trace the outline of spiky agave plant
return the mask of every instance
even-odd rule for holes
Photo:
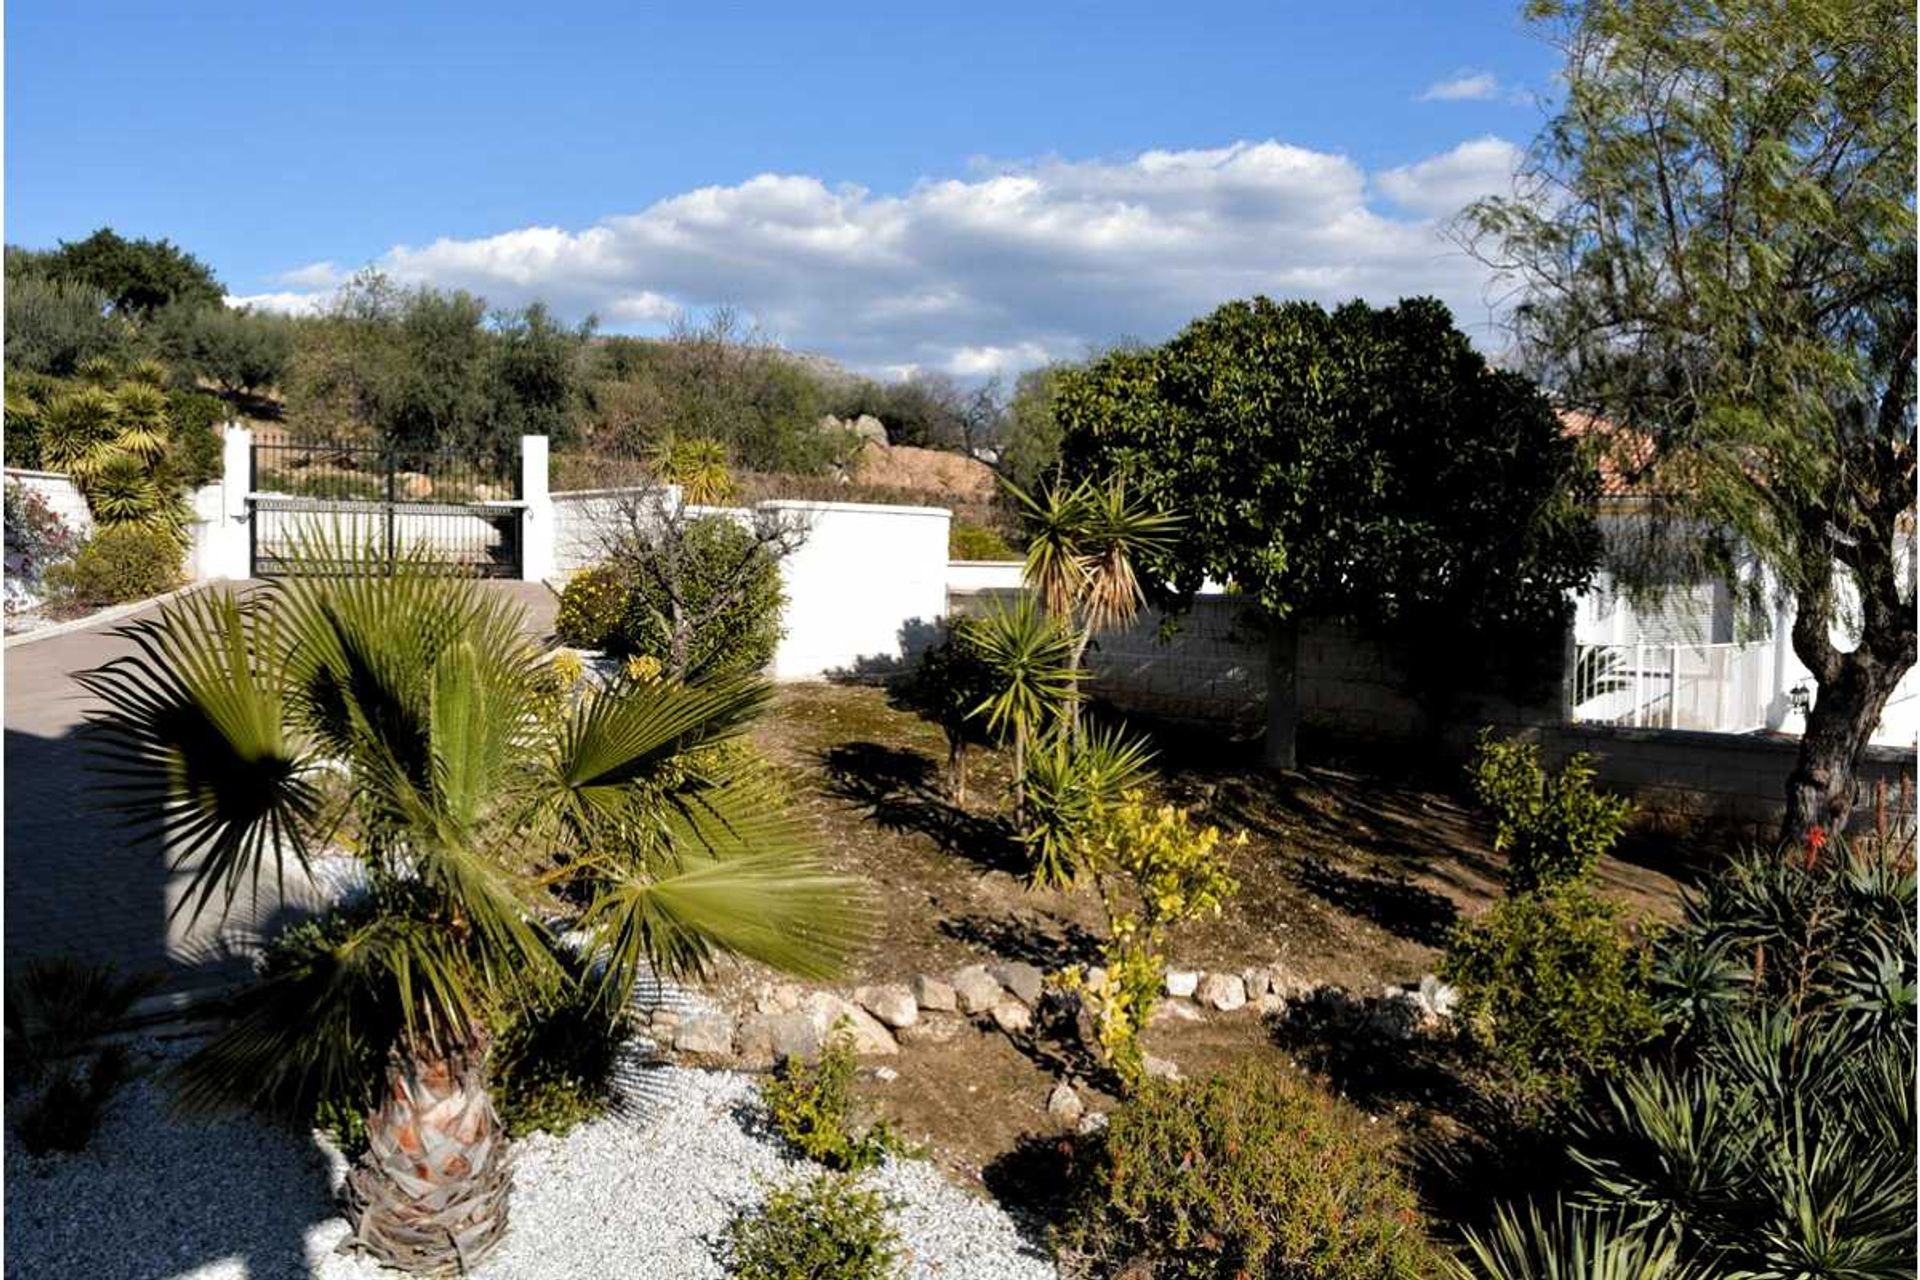
[[[388,1050],[387,1082],[368,1120],[369,1147],[349,1179],[354,1244],[383,1261],[424,1275],[472,1267],[505,1232],[511,1175],[485,1072],[489,1013],[566,980],[556,959],[561,929],[583,929],[607,1006],[622,1005],[641,971],[696,975],[719,953],[743,955],[806,976],[834,973],[865,933],[869,913],[861,885],[830,873],[808,850],[792,817],[750,778],[686,765],[688,753],[739,734],[765,706],[768,688],[751,682],[702,687],[632,682],[561,699],[514,605],[405,556],[394,574],[288,578],[244,600],[225,590],[195,594],[124,630],[136,652],[79,677],[106,705],[97,718],[105,768],[136,820],[158,833],[190,880],[181,908],[200,915],[283,874],[336,832],[366,866],[368,904],[242,998],[231,1024],[178,1070],[179,1100],[190,1109],[316,1094],[354,1068],[370,1042]],[[352,548],[308,549],[334,566],[356,562]]]
[[[1683,924],[1663,943],[1655,993],[1671,1029],[1668,1044],[1611,1078],[1574,1122],[1570,1154],[1584,1175],[1581,1200],[1616,1215],[1626,1235],[1670,1237],[1693,1275],[1850,1280],[1912,1276],[1916,1270],[1915,1108],[1915,884],[1909,863],[1883,849],[1847,850],[1836,841],[1807,852],[1754,851],[1735,860],[1689,899]],[[1557,1259],[1558,1270],[1485,1264],[1479,1274],[1496,1278],[1588,1274],[1565,1266],[1580,1243],[1574,1227],[1559,1221],[1524,1223],[1513,1215],[1502,1234],[1529,1234],[1532,1256]]]

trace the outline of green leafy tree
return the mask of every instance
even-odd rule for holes
[[[128,346],[127,325],[108,313],[106,295],[88,284],[45,277],[30,271],[16,270],[17,250],[8,248],[5,284],[5,363],[10,380],[21,372],[70,378],[89,360],[121,356]]]
[[[1569,592],[1589,581],[1599,551],[1590,511],[1594,480],[1532,382],[1488,366],[1437,301],[1416,298],[1382,310],[1355,301],[1329,313],[1315,304],[1254,299],[1222,306],[1159,348],[1119,351],[1062,376],[1054,402],[1068,477],[1122,476],[1147,507],[1184,514],[1181,535],[1170,547],[1144,558],[1142,581],[1188,598],[1208,579],[1233,583],[1271,619],[1267,762],[1282,769],[1295,763],[1297,619],[1316,616],[1358,623],[1399,644],[1417,687],[1436,703],[1477,678],[1545,683],[1570,615]]]
[[[1033,491],[1054,469],[1060,457],[1061,427],[1055,416],[1052,402],[1058,382],[1067,365],[1051,365],[1023,372],[1016,381],[1007,410],[1007,419],[999,457],[1000,472],[1023,490]]]
[[[58,249],[44,256],[39,263],[51,277],[75,281],[102,292],[117,313],[139,319],[173,303],[212,307],[222,305],[225,289],[205,264],[167,239],[125,238],[105,226],[83,240],[61,243]]]
[[[177,1072],[185,1105],[334,1095],[373,1037],[390,1063],[347,1194],[356,1243],[383,1261],[425,1273],[472,1267],[504,1232],[512,1176],[485,1074],[490,1016],[501,1007],[539,999],[568,975],[558,960],[560,930],[581,930],[605,1007],[623,1007],[640,973],[699,974],[720,954],[744,955],[803,975],[831,975],[863,936],[867,914],[859,884],[828,873],[762,778],[715,765],[688,767],[688,753],[738,736],[768,702],[766,685],[626,681],[562,697],[516,607],[474,583],[406,561],[397,573],[288,578],[245,600],[225,590],[196,594],[127,629],[135,651],[79,678],[102,702],[103,747],[118,796],[192,869],[182,908],[197,915],[308,859],[343,824],[366,868],[375,909],[245,994],[230,1023]],[[336,564],[354,553],[333,546],[318,551]],[[325,785],[333,770],[345,770],[346,787]]]
[[[1540,0],[1530,10],[1565,51],[1565,103],[1533,147],[1521,194],[1471,211],[1472,244],[1524,293],[1513,324],[1526,359],[1570,405],[1604,415],[1647,460],[1648,567],[1671,561],[1676,544],[1732,581],[1735,564],[1758,556],[1795,604],[1792,645],[1819,685],[1787,790],[1784,835],[1795,840],[1814,825],[1843,830],[1855,799],[1855,767],[1916,647],[1911,534],[1915,478],[1915,12],[1895,0]],[[1857,645],[1835,644],[1842,622],[1856,623]]]
[[[290,370],[293,347],[292,320],[270,314],[177,302],[156,313],[149,328],[152,340],[174,365],[200,378],[206,378],[228,393],[257,393],[280,386]]]

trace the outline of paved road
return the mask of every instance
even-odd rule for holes
[[[185,888],[187,873],[173,869],[158,841],[134,838],[106,807],[107,793],[87,765],[85,715],[96,703],[71,677],[132,650],[108,625],[19,645],[5,651],[4,836],[4,954],[8,966],[29,958],[60,954],[115,963],[124,973],[154,973],[177,988],[220,984],[248,974],[248,951],[259,936],[312,909],[319,896],[310,884],[291,884],[284,900],[268,885],[258,901],[242,900],[227,918],[170,916]],[[528,606],[528,630],[543,637],[551,630],[554,598],[541,583],[493,585]]]

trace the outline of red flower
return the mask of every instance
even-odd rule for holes
[[[1807,832],[1805,864],[1809,870],[1814,866],[1828,839],[1828,832],[1823,826],[1815,826]]]

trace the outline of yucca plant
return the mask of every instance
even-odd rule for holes
[[[690,505],[716,505],[730,500],[736,492],[725,446],[719,441],[701,437],[680,438],[669,436],[657,442],[651,450],[650,464],[655,476],[663,482],[678,485],[684,502]]]
[[[1135,567],[1138,561],[1169,549],[1182,521],[1175,515],[1149,508],[1128,494],[1123,476],[1102,484],[1088,478],[1071,485],[1059,481],[1030,494],[1008,480],[1002,483],[1014,501],[1029,542],[1023,574],[1027,587],[1039,596],[1044,610],[1075,632],[1070,665],[1078,672],[1094,635],[1126,624],[1146,601]],[[1076,705],[1068,711],[1069,731],[1079,731]]]
[[[985,719],[989,730],[1011,741],[1014,749],[1013,778],[1015,819],[1024,824],[1028,746],[1062,719],[1078,696],[1077,670],[1073,661],[1075,636],[1060,622],[1024,595],[1014,604],[999,603],[969,624],[968,639],[985,670],[986,695],[971,712]]]
[[[1040,744],[1026,764],[1027,823],[1022,835],[1029,852],[1028,878],[1034,886],[1065,888],[1076,882],[1082,870],[1074,853],[1079,840],[1100,809],[1146,782],[1154,753],[1144,740],[1127,736],[1119,727],[1094,728],[1078,737],[1057,731]]]
[[[1453,1262],[1453,1273],[1462,1280],[1708,1280],[1706,1273],[1681,1262],[1678,1240],[1669,1232],[1641,1230],[1619,1215],[1587,1211],[1557,1202],[1547,1217],[1536,1204],[1519,1211],[1502,1208],[1489,1232],[1468,1232],[1469,1260]]]
[[[564,698],[525,630],[517,605],[406,555],[392,573],[286,578],[244,600],[225,590],[197,593],[122,631],[136,651],[79,677],[106,705],[98,717],[104,767],[133,816],[163,837],[190,879],[182,910],[221,910],[334,838],[366,864],[370,906],[243,998],[232,1022],[176,1072],[181,1104],[197,1108],[334,1092],[371,1044],[387,1053],[387,1081],[367,1122],[369,1146],[348,1182],[354,1244],[384,1262],[424,1274],[471,1268],[505,1232],[511,1175],[485,1072],[489,1015],[566,982],[558,935],[577,929],[596,968],[596,992],[609,1008],[623,1005],[640,973],[699,974],[718,954],[742,955],[808,977],[835,973],[868,928],[861,884],[829,873],[808,849],[792,816],[752,773],[688,757],[740,734],[767,704],[766,685],[625,682]],[[306,553],[351,568],[360,552],[313,546]]]
[[[87,384],[50,397],[42,404],[38,416],[42,462],[50,469],[65,471],[82,484],[108,460],[118,455],[119,405],[111,393],[102,387]]]

